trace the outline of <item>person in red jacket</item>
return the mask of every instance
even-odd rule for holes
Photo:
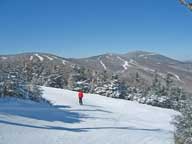
[[[79,90],[78,94],[79,100],[79,104],[82,105],[83,105],[83,97],[84,95],[82,90]]]

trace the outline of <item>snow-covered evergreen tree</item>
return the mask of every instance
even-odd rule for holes
[[[44,85],[49,87],[60,88],[64,88],[64,87],[66,84],[66,82],[63,74],[51,74],[47,77],[44,77],[45,82]]]
[[[112,80],[106,81],[104,82],[102,86],[102,83],[99,83],[99,86],[94,89],[95,93],[102,95],[103,95],[114,98],[118,98],[125,99],[125,97],[127,94],[128,90],[126,84],[122,81],[120,81],[118,75],[113,75],[111,79]]]
[[[3,97],[15,97],[25,99],[29,99],[31,100],[40,102],[41,101],[45,101],[42,97],[42,93],[41,88],[34,83],[35,82],[27,82],[26,78],[22,72],[19,72],[16,70],[8,72],[3,72],[1,76],[2,76],[0,80],[0,96]]]
[[[175,119],[174,123],[176,127],[175,138],[176,144],[191,144],[192,142],[192,101],[191,96],[188,96],[188,99],[187,99],[181,103],[180,102],[181,106],[179,110],[181,113],[181,115],[178,115]]]

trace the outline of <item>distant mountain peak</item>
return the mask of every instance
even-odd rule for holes
[[[159,55],[159,54],[152,52],[145,51],[138,50],[136,51],[132,51],[125,54],[127,55]]]

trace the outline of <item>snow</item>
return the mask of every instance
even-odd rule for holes
[[[128,61],[125,61],[124,65],[123,66],[126,71],[130,65],[129,65]]]
[[[131,59],[130,62],[131,64],[137,66],[138,68],[143,70],[146,71],[153,73],[155,72],[155,70],[144,66],[142,66],[138,64],[137,63],[135,60]]]
[[[175,73],[169,72],[169,73],[175,77],[178,81],[182,81],[180,77],[176,74]]]
[[[44,57],[45,57],[51,61],[55,58],[49,57],[51,56],[44,55]]]
[[[149,56],[153,56],[158,54],[155,53],[151,53],[147,54]]]
[[[43,61],[45,59],[43,57],[38,54],[35,54],[35,56],[39,58],[40,61]]]
[[[136,63],[138,62],[134,61],[136,60],[130,59],[129,62],[125,63],[124,66],[128,65],[129,66],[133,65],[140,69],[143,69],[145,71],[154,72],[156,71],[147,67],[142,66]]]
[[[56,56],[51,56],[55,59],[58,59],[58,57]]]
[[[6,60],[7,58],[8,57],[3,57],[5,56],[1,57],[2,60]]]
[[[30,56],[30,61],[34,60],[33,59],[33,56]]]
[[[143,70],[154,73],[156,71],[153,69],[151,69],[147,67],[142,67]]]
[[[125,71],[126,69],[127,71],[128,67],[135,66],[138,68],[143,70],[146,71],[154,73],[156,71],[154,69],[150,69],[150,68],[139,65],[135,60],[131,59],[128,61],[125,60],[118,56],[117,57],[118,59],[124,62],[124,64],[122,65]]]
[[[104,64],[102,60],[100,60],[100,63],[105,70],[107,70],[107,68],[105,64]]]
[[[131,66],[128,61],[125,60],[118,56],[116,57],[124,63],[123,65],[122,65],[125,71],[126,69],[127,71],[128,67],[130,67]]]
[[[66,65],[67,61],[66,60],[62,60],[63,65]]]
[[[178,81],[182,81],[180,77],[178,75],[174,74],[174,75]]]
[[[157,73],[161,78],[166,79],[167,75],[166,73],[157,72]]]
[[[155,53],[150,53],[146,54],[142,54],[137,57],[144,57],[146,60],[147,56],[153,56],[158,54]]]
[[[22,100],[0,100],[0,144],[35,144],[33,143],[51,144],[123,144],[174,144],[173,137],[173,133],[174,127],[170,124],[172,117],[178,113],[172,110],[165,109],[139,104],[138,103],[124,100],[119,100],[92,94],[85,94],[84,99],[84,106],[78,105],[77,93],[72,91],[52,88],[42,87],[44,91],[43,97],[49,100],[54,104],[50,106]]]
[[[87,80],[83,80],[85,81],[78,81],[75,83],[79,84],[83,84],[87,82]]]
[[[142,54],[137,57],[142,57],[146,56]]]
[[[136,65],[137,67],[137,62],[134,60],[132,59],[131,58],[129,63],[133,65]]]
[[[75,68],[75,66],[77,65],[74,64],[70,65],[70,67]]]

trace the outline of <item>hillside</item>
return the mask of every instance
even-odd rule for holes
[[[192,92],[191,88],[192,82],[192,64],[189,62],[184,62],[172,59],[162,55],[149,52],[137,51],[124,54],[106,54],[87,58],[77,59],[68,59],[57,56],[51,54],[41,53],[27,53],[15,55],[6,55],[0,56],[0,73],[7,72],[23,72],[23,76],[29,81],[34,81],[40,85],[55,87],[60,88],[64,88],[73,89],[73,83],[80,81],[88,81],[88,83],[97,79],[94,79],[102,75],[107,75],[108,78],[115,74],[119,75],[120,80],[124,80],[129,86],[133,85],[133,80],[137,72],[143,80],[146,86],[151,84],[155,73],[157,73],[158,77],[163,81],[166,77],[167,73],[171,74],[174,80],[177,85],[182,87],[188,91],[188,92]]]
[[[120,75],[122,79],[129,81],[131,81],[131,80],[135,73],[139,73],[141,77],[145,79],[148,83],[151,83],[154,73],[157,73],[161,79],[165,79],[167,73],[171,73],[175,80],[175,81],[178,85],[183,87],[189,91],[191,91],[191,87],[190,86],[192,83],[192,64],[187,62],[184,62],[177,60],[158,54],[149,52],[137,51],[136,52],[132,52],[125,54],[106,54],[98,56],[88,58],[80,59],[73,59],[72,61],[81,65],[95,70],[104,71],[104,70],[112,73],[116,73]]]
[[[53,107],[28,101],[16,100],[10,100],[0,99],[0,140],[1,144],[37,144],[41,143],[46,144],[100,144],[142,144],[173,144],[173,127],[170,123],[174,115],[179,113],[172,110],[165,109],[139,104],[135,102],[114,99],[91,94],[86,94],[85,97],[84,106],[79,106],[77,98],[77,93],[72,91],[52,88],[43,87],[44,91],[43,97],[49,100],[53,103]]]

